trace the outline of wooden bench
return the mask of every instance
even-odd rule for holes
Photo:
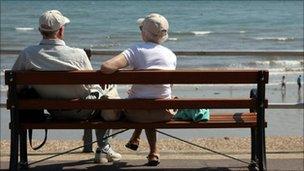
[[[226,71],[200,70],[178,70],[174,71],[120,71],[113,74],[107,75],[97,71],[5,71],[5,82],[9,87],[9,94],[6,108],[10,109],[11,117],[10,127],[11,131],[11,141],[10,170],[16,170],[19,168],[18,163],[22,166],[27,166],[28,162],[27,153],[27,142],[26,129],[82,129],[111,128],[120,129],[127,128],[131,129],[136,128],[227,128],[251,128],[251,168],[258,168],[258,170],[266,170],[265,135],[265,131],[266,123],[264,118],[265,108],[267,108],[268,102],[265,98],[265,84],[268,83],[268,71],[246,70]],[[50,99],[18,99],[17,94],[17,85],[52,84],[165,84],[163,83],[179,84],[255,84],[257,89],[257,98],[250,98],[248,97],[236,99],[226,98],[197,98],[189,99],[181,98],[172,100],[132,99],[85,100],[81,99],[64,100],[58,99],[54,100]],[[50,121],[43,123],[19,122],[19,116],[23,113],[18,113],[19,109],[163,109],[166,108],[198,108],[221,109],[248,109],[248,112],[212,113],[209,122],[172,121],[164,123],[150,123],[148,124],[132,123],[124,121],[111,122],[93,121],[84,121],[80,122],[72,121]]]

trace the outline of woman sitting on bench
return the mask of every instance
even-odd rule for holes
[[[108,74],[112,73],[120,69],[128,66],[135,70],[175,70],[176,66],[176,55],[169,49],[161,45],[168,37],[169,24],[165,17],[156,13],[148,14],[145,18],[138,19],[139,26],[143,42],[135,45],[127,49],[120,54],[105,62],[101,66],[101,71]],[[128,92],[128,98],[133,99],[171,99],[171,84],[149,85],[140,85],[134,84]],[[127,119],[133,122],[147,123],[150,122],[162,122],[169,121],[174,116],[174,112],[170,110],[127,110],[125,113]],[[145,129],[150,148],[150,152],[148,156],[148,165],[155,166],[159,164],[159,153],[156,144],[156,129]],[[141,129],[136,129],[133,134],[126,147],[135,151],[138,147],[140,139]]]

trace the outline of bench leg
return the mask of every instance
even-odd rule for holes
[[[257,163],[257,129],[255,128],[251,128],[251,161],[248,167],[249,169],[249,170],[253,171],[254,170],[258,170]]]
[[[18,130],[15,125],[11,125],[11,132],[10,149],[10,161],[9,170],[12,171],[17,171],[18,169],[18,158],[19,146],[18,148],[19,144],[19,137]]]
[[[266,155],[265,136],[265,82],[266,84],[265,79],[264,71],[259,71],[259,78],[257,88],[257,104],[256,108],[257,116],[257,126],[258,124],[257,131],[257,151],[258,167],[260,171],[262,171],[267,170],[266,161]]]
[[[83,150],[84,153],[88,153],[93,152],[92,147],[92,129],[84,129],[83,142],[84,145]]]
[[[23,169],[27,169],[28,167],[28,163],[27,148],[27,130],[21,130],[20,133],[20,168]]]
[[[258,167],[260,171],[265,171],[267,170],[266,163],[266,154],[265,137],[265,129],[264,127],[260,128],[262,127],[258,128],[257,145],[258,146],[257,151]]]

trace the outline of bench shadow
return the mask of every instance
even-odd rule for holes
[[[92,171],[98,171],[102,170],[113,171],[131,170],[138,171],[154,170],[171,171],[221,171],[242,170],[249,170],[245,168],[247,167],[218,167],[186,168],[176,168],[165,167],[165,168],[161,166],[151,167],[145,165],[145,163],[135,164],[131,162],[118,162],[106,164],[102,165],[103,164],[95,164],[92,159],[89,160],[75,161],[62,161],[58,162],[54,161],[54,163],[47,163],[42,165],[38,165],[32,166],[27,170],[30,171],[54,171],[54,170],[58,171],[62,170],[69,171],[77,170],[77,171],[81,170]]]

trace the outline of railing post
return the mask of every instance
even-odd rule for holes
[[[267,169],[266,163],[266,159],[265,132],[265,84],[268,78],[269,77],[265,77],[266,75],[265,71],[259,71],[259,77],[257,89],[257,151],[258,167],[260,171],[268,170]]]

